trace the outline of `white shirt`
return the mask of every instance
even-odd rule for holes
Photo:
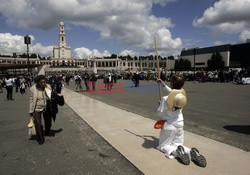
[[[6,86],[13,86],[14,82],[14,79],[10,78],[11,79],[6,80],[8,79],[5,79]]]

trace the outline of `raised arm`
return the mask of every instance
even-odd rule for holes
[[[173,90],[160,79],[157,79],[157,83],[158,82],[162,83],[162,87],[169,93]]]

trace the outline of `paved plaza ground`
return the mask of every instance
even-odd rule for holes
[[[215,82],[197,83],[186,81],[184,87],[187,93],[188,103],[183,111],[185,123],[184,130],[200,135],[240,148],[247,151],[250,151],[250,106],[249,108],[250,100],[250,85],[238,85],[231,83],[219,83]],[[113,91],[109,91],[105,90],[102,84],[102,80],[98,80],[97,85],[99,85],[96,92],[85,92],[85,88],[83,85],[84,92],[78,92],[90,97],[104,102],[111,105],[143,116],[151,119],[158,120],[156,110],[158,106],[159,95],[158,94],[158,85],[153,81],[140,81],[140,87],[136,88],[133,85],[131,81],[125,80],[118,80],[118,84]],[[71,82],[70,86],[65,86],[73,90],[75,89],[74,82]],[[162,95],[167,95],[164,91]]]
[[[39,146],[37,140],[29,140],[27,124],[29,123],[28,108],[29,93],[22,95],[19,93],[13,93],[14,101],[6,101],[6,91],[4,88],[4,93],[0,93],[0,174],[5,175],[11,175],[15,174],[19,175],[30,174],[45,175],[71,175],[102,174],[113,175],[142,174],[139,170],[118,152],[88,125],[73,111],[66,104],[62,107],[59,107],[59,113],[56,122],[53,122],[52,131],[52,135],[49,137],[45,137],[45,143]]]
[[[1,138],[0,146],[1,150],[0,167],[1,173],[8,174],[142,174],[142,172],[135,167],[140,167],[147,172],[152,172],[147,174],[152,174],[153,170],[148,165],[160,166],[167,165],[163,169],[170,167],[178,168],[179,172],[184,172],[210,174],[217,174],[232,174],[240,168],[243,175],[247,173],[247,162],[237,164],[238,160],[249,160],[250,130],[249,106],[250,102],[250,86],[245,85],[235,85],[231,83],[200,83],[186,82],[185,87],[188,98],[188,104],[184,110],[185,124],[185,130],[240,148],[248,152],[241,151],[225,145],[209,141],[210,145],[216,145],[206,149],[206,144],[200,141],[207,139],[187,132],[187,138],[192,138],[192,140],[186,140],[188,144],[198,146],[207,157],[208,161],[208,167],[204,169],[199,168],[193,164],[187,167],[175,161],[170,161],[163,156],[159,151],[155,150],[157,143],[157,133],[154,137],[150,134],[155,131],[152,124],[146,122],[147,128],[153,128],[141,133],[141,128],[126,129],[125,135],[134,138],[134,142],[123,140],[119,142],[120,136],[114,138],[114,142],[116,146],[120,143],[129,153],[136,150],[129,151],[130,147],[136,147],[142,151],[132,156],[125,157],[106,141],[97,133],[92,129],[99,130],[97,125],[89,126],[82,118],[82,116],[90,121],[94,121],[95,114],[93,113],[93,109],[88,109],[99,102],[87,99],[77,102],[82,104],[75,104],[76,95],[67,90],[67,99],[77,111],[73,111],[67,104],[59,109],[59,113],[57,119],[52,128],[52,135],[46,138],[45,144],[40,145],[34,140],[29,140],[27,125],[28,121],[28,103],[29,93],[22,95],[19,93],[14,93],[14,101],[6,101],[6,90],[0,94],[0,140]],[[89,92],[83,91],[78,93],[106,103],[129,112],[136,113],[140,118],[158,120],[156,112],[158,104],[158,88],[156,83],[152,81],[142,81],[139,88],[132,87],[131,81],[119,80],[116,88],[112,91],[108,91],[101,87],[95,92]],[[109,122],[110,126],[104,126],[103,131],[107,128],[108,138],[120,133],[121,137],[125,136],[120,131],[112,129],[113,124]],[[153,160],[143,159],[144,156],[149,157],[152,153],[152,157],[159,156],[159,162]],[[75,90],[75,85],[72,81],[69,86],[64,87],[68,89]],[[129,161],[135,157],[138,162],[134,164]],[[154,140],[144,137],[145,133],[150,135]],[[235,167],[229,167],[230,163],[234,162]],[[119,114],[118,113],[108,116],[112,118]],[[218,158],[226,161],[217,163]],[[98,119],[103,118],[99,111]],[[234,154],[227,156],[227,151]],[[103,117],[106,115],[107,111],[103,111]],[[142,140],[146,141],[141,145]],[[122,145],[125,143],[131,146]],[[228,165],[227,169],[222,168]],[[150,155],[145,155],[146,151]],[[129,128],[128,124],[124,127]],[[97,84],[102,82],[98,80]],[[85,103],[89,101],[90,104]],[[94,126],[98,128],[91,128]]]

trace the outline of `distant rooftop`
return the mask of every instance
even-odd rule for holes
[[[230,46],[230,44],[226,44],[226,45],[215,46],[202,48],[195,48],[196,52],[196,54],[202,54],[211,53],[222,52],[229,51],[230,49],[231,44]],[[184,56],[193,55],[194,51],[194,48],[189,48],[191,49],[184,50],[181,52],[181,56]]]

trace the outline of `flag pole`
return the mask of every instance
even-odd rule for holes
[[[157,69],[157,78],[160,79],[160,68],[159,63],[158,52],[158,48],[157,39],[155,35],[154,36],[155,47],[156,53]],[[160,101],[162,97],[161,89],[160,85],[161,87],[160,83],[158,83],[159,95],[159,97]]]

